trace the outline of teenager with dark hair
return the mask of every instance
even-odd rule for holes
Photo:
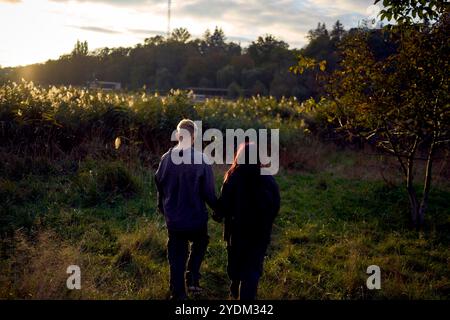
[[[224,238],[227,243],[228,259],[227,273],[231,281],[230,290],[231,296],[236,299],[247,300],[252,300],[256,298],[258,283],[263,271],[264,258],[270,241],[273,222],[280,208],[280,198],[278,185],[272,175],[261,175],[261,165],[258,158],[257,146],[253,143],[244,143],[239,146],[232,165],[225,175],[220,197],[217,205],[216,216],[224,219]]]

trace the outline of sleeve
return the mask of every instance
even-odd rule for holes
[[[205,165],[205,169],[203,182],[202,189],[203,196],[205,201],[211,209],[215,211],[217,203],[217,199],[215,191],[215,185],[214,174],[210,165]]]
[[[157,207],[162,215],[163,213],[164,215],[164,211],[163,202],[164,196],[163,189],[161,185],[162,165],[163,161],[162,159],[155,174],[154,178],[157,191]]]
[[[226,218],[227,216],[230,212],[230,204],[233,203],[233,189],[231,185],[230,181],[226,181],[222,186],[221,191],[221,193],[217,203],[217,207],[215,213],[216,217],[220,219]]]

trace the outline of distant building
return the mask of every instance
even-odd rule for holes
[[[207,99],[214,98],[227,98],[228,94],[228,90],[227,89],[215,88],[205,88],[191,87],[187,87],[189,88],[185,88],[185,90],[192,91],[194,95],[194,101],[197,102],[203,102]]]
[[[108,91],[117,90],[121,90],[121,83],[119,82],[112,82],[93,80],[95,81],[88,82],[88,88],[91,89],[99,89]]]

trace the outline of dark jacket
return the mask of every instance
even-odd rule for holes
[[[260,175],[258,170],[258,174],[252,174],[247,171],[241,166],[232,174],[223,185],[216,212],[218,216],[224,218],[224,239],[229,244],[227,245],[244,247],[265,246],[269,244],[271,235],[273,222],[280,208],[280,196],[278,186],[273,176]]]
[[[205,162],[205,157],[202,153],[191,148],[183,151],[191,154],[191,164],[174,164],[171,157],[171,152],[179,152],[171,148],[167,153],[162,156],[155,178],[158,194],[158,208],[164,215],[168,229],[184,231],[201,229],[207,225],[208,213],[205,202],[213,209],[217,200],[215,193],[214,176],[211,166]],[[200,165],[193,162],[194,156],[202,160]]]

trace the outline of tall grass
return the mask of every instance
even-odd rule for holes
[[[213,127],[223,130],[230,128],[279,128],[281,132],[281,146],[286,148],[296,141],[305,139],[306,121],[306,108],[294,98],[277,100],[272,97],[257,97],[232,101],[213,99],[198,104],[194,103],[191,93],[183,91],[172,91],[164,97],[144,92],[124,93],[90,91],[71,87],[51,88],[35,86],[32,82],[8,83],[0,87],[0,146],[26,154],[40,154],[44,153],[48,156],[55,156],[72,153],[82,156],[87,153],[91,154],[97,152],[88,146],[100,146],[104,155],[111,151],[116,137],[120,137],[124,146],[138,149],[142,153],[158,153],[169,145],[171,133],[181,119],[186,118],[203,121],[205,129]]]
[[[156,192],[153,180],[154,166],[170,144],[170,134],[180,119],[186,117],[203,121],[204,128],[280,128],[281,172],[276,178],[280,186],[282,205],[274,227],[273,239],[267,258],[258,297],[266,299],[364,299],[409,298],[448,299],[450,294],[448,267],[450,262],[450,239],[449,184],[444,173],[432,193],[425,232],[418,233],[407,230],[407,200],[399,183],[400,174],[388,158],[368,157],[360,151],[343,150],[340,146],[320,143],[315,136],[328,133],[327,120],[323,113],[293,99],[254,98],[231,101],[212,99],[196,105],[188,92],[174,91],[164,97],[144,93],[103,93],[74,88],[45,88],[22,82],[0,86],[0,298],[165,299],[168,292],[168,268],[165,249],[167,238],[163,217],[156,210]],[[226,252],[220,225],[210,221],[211,241],[202,270],[205,293],[194,298],[227,298]],[[366,267],[372,264],[380,265],[382,272],[382,291],[370,291],[365,287]],[[82,291],[66,290],[66,267],[75,264],[82,269]],[[218,190],[224,168],[215,167]],[[123,142],[118,150],[113,144],[117,136]]]

